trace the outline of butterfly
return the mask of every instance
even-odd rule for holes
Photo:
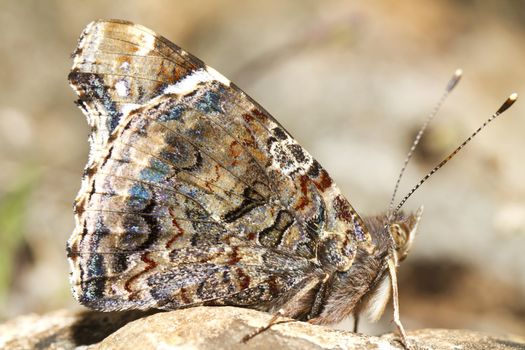
[[[407,215],[399,210],[376,216],[360,216],[341,192],[325,169],[263,108],[229,80],[197,58],[145,27],[121,20],[99,20],[88,25],[79,39],[69,80],[78,97],[77,104],[85,115],[91,129],[89,137],[90,153],[74,208],[76,226],[67,244],[67,252],[71,270],[70,280],[75,298],[89,308],[105,311],[158,309],[169,310],[202,305],[228,305],[255,309],[316,324],[330,324],[366,312],[374,320],[380,317],[392,294],[394,302],[394,320],[405,342],[405,334],[399,318],[396,271],[399,262],[406,257],[414,238],[422,210]]]

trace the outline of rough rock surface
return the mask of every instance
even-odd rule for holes
[[[253,338],[246,344],[241,344],[241,339],[269,321],[270,315],[252,310],[229,307],[200,307],[149,315],[144,313],[134,312],[111,313],[58,311],[41,316],[33,315],[19,317],[0,325],[0,349],[83,349],[90,350],[113,349],[227,349],[237,348],[252,349],[396,349],[403,349],[395,334],[388,334],[378,337],[330,329],[301,322],[288,322],[276,325]],[[477,332],[461,330],[424,329],[408,332],[411,349],[525,349],[525,339],[515,336],[496,336]]]

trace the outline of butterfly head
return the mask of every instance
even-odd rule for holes
[[[418,228],[418,224],[422,215],[423,207],[420,207],[415,213],[407,214],[403,212],[397,212],[386,222],[386,228],[392,240],[398,261],[402,261],[406,258],[411,247]]]

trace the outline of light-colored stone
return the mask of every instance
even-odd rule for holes
[[[155,349],[212,349],[216,350],[241,348],[246,349],[313,349],[369,349],[392,350],[403,349],[395,334],[388,334],[378,337],[331,329],[302,322],[288,322],[275,325],[255,337],[245,344],[242,343],[242,338],[268,323],[272,315],[252,310],[229,307],[199,307],[170,312],[158,313],[140,318],[144,313],[132,312],[112,313],[90,312],[75,313],[63,310],[40,316],[36,315],[22,316],[0,325],[0,349],[80,349],[97,350],[138,349],[142,350]],[[493,349],[508,350],[525,349],[525,339],[517,336],[498,336],[463,330],[424,329],[408,332],[409,341],[412,349]]]
[[[42,315],[32,314],[17,317],[0,325],[0,349],[7,349],[26,350],[30,349],[47,350],[56,350],[83,349],[92,344],[96,344],[118,329],[133,320],[151,313],[147,313],[134,311],[118,313],[105,313],[92,311],[76,312],[65,310],[60,310]]]

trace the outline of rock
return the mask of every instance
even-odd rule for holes
[[[43,315],[32,314],[21,316],[0,325],[0,349],[36,349],[40,350],[53,349],[80,349],[87,345],[96,344],[118,329],[130,322],[151,313],[140,312],[136,311],[113,313],[107,313],[92,311],[76,312],[65,310],[60,310]]]
[[[403,349],[395,334],[388,334],[381,336],[371,336],[317,326],[302,322],[287,322],[275,325],[243,344],[242,338],[268,323],[272,315],[252,310],[229,307],[198,307],[181,310],[147,315],[139,312],[127,312],[113,313],[89,312],[75,313],[68,311],[59,311],[41,316],[33,315],[19,317],[0,326],[0,349],[87,349],[91,350],[114,349],[230,349],[234,348],[251,349],[384,349]],[[525,349],[525,339],[514,336],[494,336],[478,332],[462,330],[425,329],[407,332],[412,349]]]

